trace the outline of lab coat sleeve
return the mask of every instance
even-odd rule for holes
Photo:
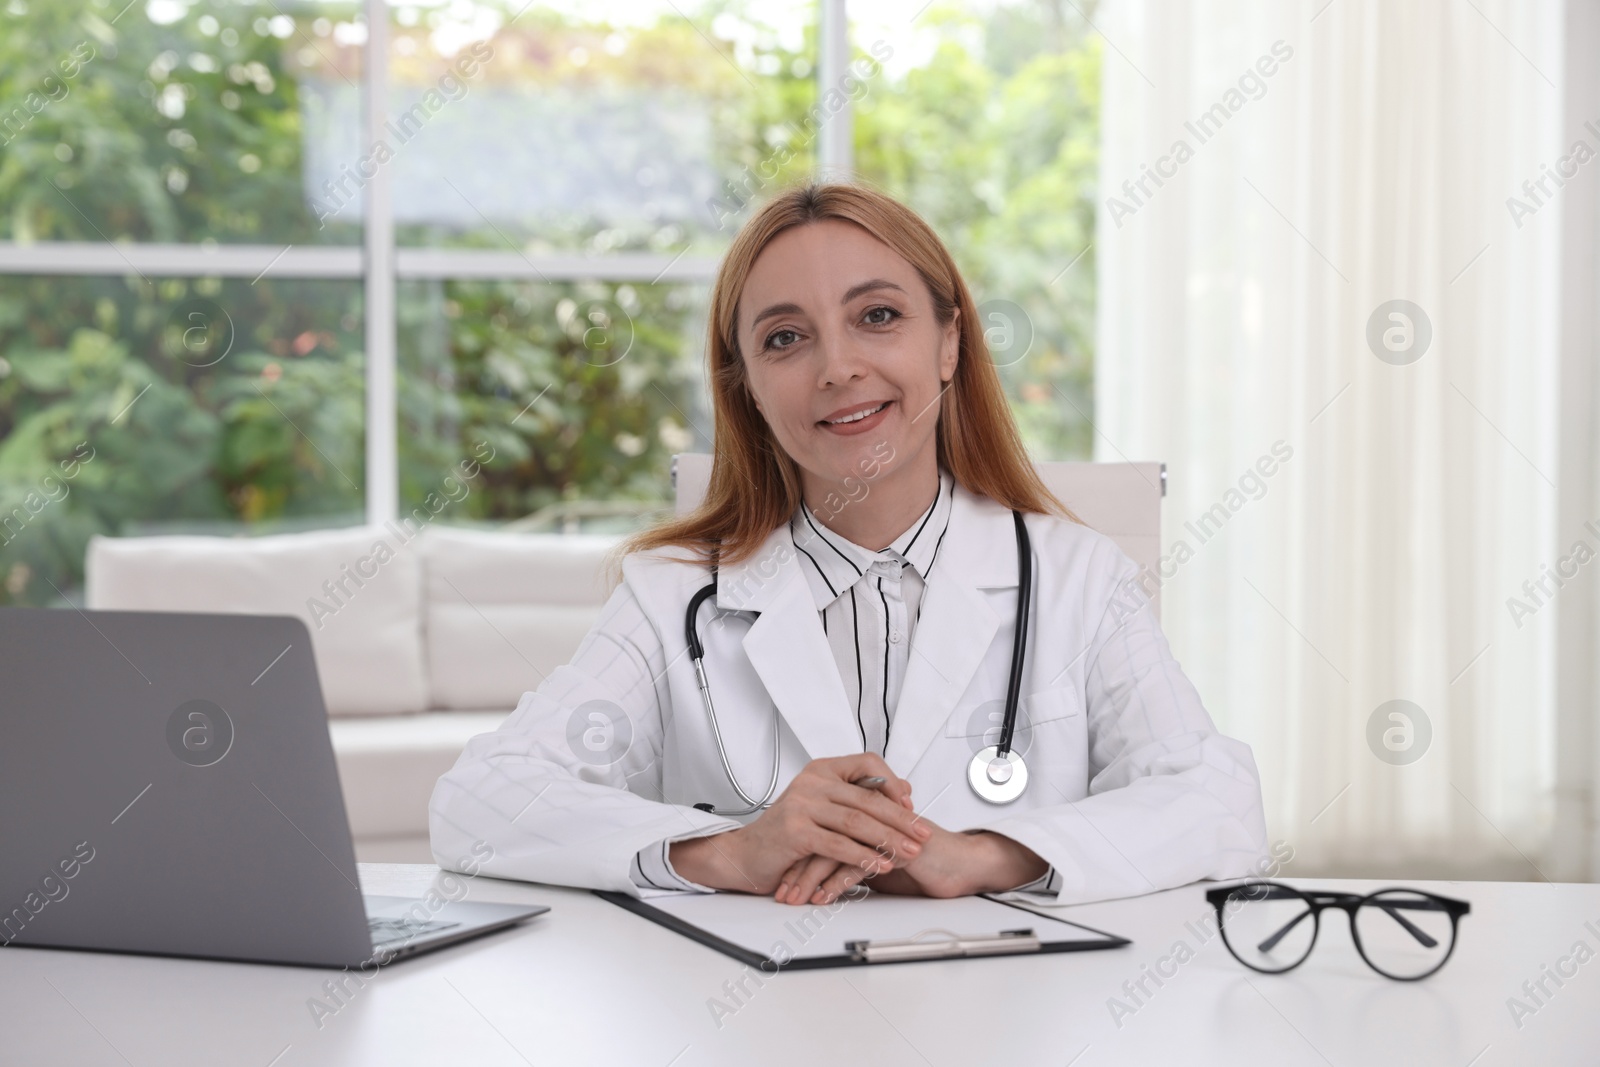
[[[1059,890],[1061,882],[1060,876],[1054,867],[1050,866],[1043,875],[1035,879],[1002,892],[1009,894],[1027,893],[1031,895],[1026,898],[1007,898],[1010,899],[1025,899],[1037,902],[1035,895],[1054,897]],[[962,831],[966,834],[984,832],[984,828],[978,827]]]
[[[682,877],[671,864],[669,853],[670,839],[663,840],[639,850],[635,855],[630,875],[637,887],[644,891],[655,890],[708,893],[716,890]]]
[[[1038,894],[1053,898],[1059,891],[1061,881],[1058,873],[1053,866],[1048,868],[1045,874],[1032,881],[1004,892],[1009,893],[1021,893]]]
[[[1099,550],[1115,557],[1096,595],[1105,602],[1085,660],[1089,795],[1078,801],[1038,807],[988,821],[982,827],[1018,840],[1052,865],[1061,883],[1047,903],[1072,904],[1139,895],[1198,881],[1259,875],[1268,864],[1264,810],[1257,770],[1249,745],[1219,733],[1174,657],[1136,580],[1137,566],[1107,541]],[[1023,899],[1041,903],[1038,891]]]
[[[535,691],[525,694],[514,713],[495,731],[471,739],[453,768],[437,782],[429,807],[432,853],[441,868],[485,873],[495,877],[619,891],[641,898],[669,892],[637,883],[633,875],[639,850],[739,827],[739,822],[661,800],[663,721],[668,709],[667,662],[659,634],[626,579],[614,592],[570,663],[556,668]]]

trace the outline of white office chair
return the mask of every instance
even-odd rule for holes
[[[1157,576],[1160,551],[1160,503],[1166,491],[1166,464],[1158,463],[1039,462],[1035,466],[1046,486],[1088,526],[1110,538],[1139,566]],[[708,488],[713,456],[702,453],[674,454],[671,470],[676,499],[675,514],[684,515],[700,503]],[[1160,590],[1156,581],[1147,579],[1142,584],[1151,594],[1151,606],[1158,621],[1160,616]]]

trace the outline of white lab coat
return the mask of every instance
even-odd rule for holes
[[[1025,755],[1031,782],[1019,800],[997,807],[975,796],[965,777],[974,752],[996,741],[1011,656],[1017,588],[1016,538],[1008,509],[956,486],[945,541],[930,572],[885,760],[911,784],[916,808],[946,830],[986,828],[1020,841],[1057,868],[1063,884],[1053,903],[1077,903],[1142,894],[1203,879],[1257,875],[1266,863],[1267,844],[1258,774],[1248,745],[1218,733],[1138,591],[1136,565],[1105,536],[1060,518],[1029,514],[1035,585],[1016,748]],[[623,562],[623,579],[570,663],[555,670],[497,731],[473,738],[431,796],[430,827],[433,855],[444,869],[476,868],[493,876],[646,895],[630,878],[631,859],[644,846],[736,827],[742,822],[692,808],[703,800],[725,809],[744,807],[727,781],[699,694],[683,631],[687,602],[709,577],[705,566],[634,554]],[[861,752],[861,737],[785,523],[748,562],[721,567],[717,607],[745,614],[699,613],[706,667],[729,759],[746,792],[759,799],[770,778],[774,700],[781,723],[778,793],[808,760]]]

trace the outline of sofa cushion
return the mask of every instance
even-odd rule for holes
[[[616,537],[591,535],[525,534],[429,527],[422,540],[426,587],[426,648],[432,707],[443,709],[501,708],[509,712],[556,667],[569,661],[594,622],[610,591],[605,574],[608,553],[619,542]]]
[[[331,716],[420,712],[429,704],[421,632],[422,565],[414,543],[408,548],[390,528],[359,527],[247,538],[180,536],[92,539],[86,559],[87,603],[92,609],[172,611],[294,615],[302,619],[310,631],[325,702]]]

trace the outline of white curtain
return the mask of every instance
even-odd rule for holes
[[[1096,459],[1165,460],[1171,479],[1164,515],[1163,625],[1220,727],[1252,744],[1262,774],[1271,835],[1295,847],[1291,872],[1563,879],[1580,858],[1553,855],[1556,609],[1526,592],[1583,532],[1556,528],[1561,189],[1550,176],[1562,158],[1562,4],[1521,0],[1109,0],[1094,17],[1104,37],[1103,155],[1096,253],[1100,267],[1096,389]],[[1391,300],[1408,300],[1425,314],[1432,340],[1422,350],[1423,317],[1404,307],[1380,314],[1374,347],[1368,321]]]

